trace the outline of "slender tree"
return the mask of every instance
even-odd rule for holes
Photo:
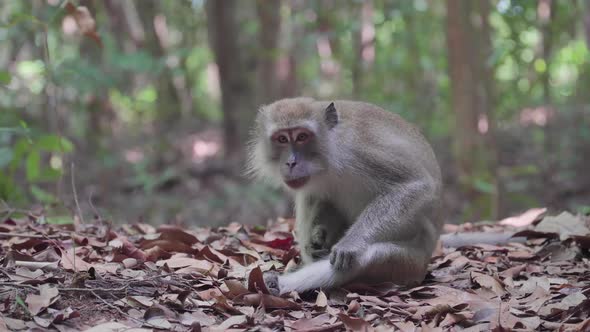
[[[221,102],[223,114],[223,124],[225,151],[230,168],[238,169],[243,164],[245,143],[247,142],[249,129],[252,124],[256,109],[252,85],[249,79],[251,68],[248,56],[249,48],[240,44],[240,38],[244,35],[240,28],[240,23],[238,17],[238,0],[208,0],[206,4],[208,31],[210,44],[213,51],[219,74],[221,90]]]
[[[454,137],[455,141],[455,155],[458,162],[459,177],[464,186],[466,194],[475,200],[485,201],[484,195],[474,189],[473,181],[475,177],[490,181],[492,185],[489,216],[495,217],[498,215],[500,187],[497,171],[497,151],[495,139],[495,126],[493,112],[494,105],[493,72],[488,63],[492,51],[490,29],[488,21],[489,11],[489,4],[481,2],[473,2],[469,0],[447,0],[447,33],[448,61],[452,91],[451,95],[455,121]]]
[[[257,0],[256,5],[259,23],[259,41],[260,45],[259,52],[257,102],[259,104],[267,103],[277,98],[278,93],[277,72],[276,73],[278,55],[279,51],[278,44],[281,22],[280,16],[281,0],[275,0],[271,1]]]

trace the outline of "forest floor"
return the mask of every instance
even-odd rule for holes
[[[426,280],[418,287],[408,288],[388,284],[372,285],[355,284],[329,291],[314,291],[301,294],[293,293],[280,297],[269,294],[262,280],[263,273],[270,270],[284,271],[298,264],[298,251],[292,235],[293,220],[280,220],[265,227],[234,224],[224,227],[187,229],[166,225],[157,227],[139,223],[116,226],[98,217],[94,220],[76,220],[73,224],[57,225],[40,213],[27,210],[23,217],[4,216],[0,226],[1,259],[0,278],[0,331],[42,329],[73,331],[171,330],[176,331],[274,331],[278,330],[333,331],[389,331],[395,328],[402,331],[439,331],[448,330],[489,331],[535,330],[590,331],[590,218],[565,212],[556,216],[544,216],[545,209],[533,209],[521,215],[494,223],[446,225],[445,232],[498,231],[515,231],[529,240],[524,243],[470,245],[455,249],[439,248],[433,255]]]

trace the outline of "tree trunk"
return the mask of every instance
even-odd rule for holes
[[[583,4],[584,6],[584,30],[586,39],[587,47],[590,51],[590,5],[587,1]]]
[[[471,218],[497,217],[499,210],[499,198],[501,187],[497,172],[497,149],[495,139],[495,126],[493,114],[494,100],[493,83],[493,72],[486,62],[492,52],[490,30],[488,22],[489,5],[483,1],[475,2],[468,0],[447,0],[447,46],[452,95],[452,105],[455,116],[455,155],[458,162],[459,180],[465,194],[478,204],[468,209]],[[477,180],[490,183],[489,192],[475,186]],[[486,206],[490,211],[483,211]]]
[[[447,46],[452,95],[452,106],[455,116],[455,151],[458,161],[460,178],[465,178],[473,174],[475,163],[474,157],[477,149],[478,141],[476,101],[475,80],[471,64],[473,56],[473,48],[470,44],[469,10],[470,0],[447,0]]]
[[[355,47],[356,55],[352,70],[353,96],[359,97],[362,90],[363,82],[363,73],[374,60],[375,54],[375,30],[373,22],[373,14],[374,10],[372,1],[364,1],[361,6],[360,15],[361,26],[356,33],[355,40],[356,44]]]
[[[305,35],[304,23],[296,19],[305,9],[303,0],[292,0],[284,3],[289,9],[289,16],[286,17],[282,25],[282,29],[280,41],[280,54],[277,65],[277,76],[280,88],[278,94],[279,98],[294,97],[299,95],[299,90],[297,74],[298,62],[305,58],[306,54],[302,41]]]
[[[245,159],[244,146],[248,139],[248,131],[253,122],[255,111],[254,94],[252,88],[252,84],[248,81],[249,71],[246,54],[248,49],[240,47],[238,37],[242,35],[237,17],[237,0],[208,0],[206,4],[208,31],[210,44],[213,51],[219,74],[221,90],[221,100],[223,115],[223,122],[225,153],[231,168],[238,169]]]
[[[258,51],[259,58],[258,69],[258,79],[257,104],[263,104],[268,103],[276,99],[278,94],[278,85],[276,72],[278,53],[279,53],[278,42],[281,22],[280,15],[281,0],[268,1],[264,0],[258,0],[256,6],[258,17],[260,23],[259,34],[260,49]]]
[[[487,128],[484,134],[484,139],[486,155],[486,165],[490,175],[490,179],[493,189],[490,209],[492,219],[498,219],[503,208],[501,200],[503,196],[502,184],[502,180],[499,173],[499,167],[500,161],[496,138],[496,124],[494,110],[497,104],[496,103],[494,81],[494,68],[488,61],[492,55],[493,49],[491,35],[491,28],[489,24],[490,4],[488,1],[476,1],[478,25],[474,28],[479,38],[473,38],[472,42],[476,45],[475,49],[480,51],[474,58],[479,79],[477,92],[478,106],[482,119],[485,123]],[[471,37],[476,37],[473,33]]]
[[[541,74],[541,78],[543,89],[544,102],[547,105],[551,104],[552,98],[551,99],[550,74],[550,66],[553,42],[553,36],[551,22],[555,14],[555,2],[551,0],[539,0],[537,8],[537,12],[542,38],[542,58],[545,63],[545,71]]]

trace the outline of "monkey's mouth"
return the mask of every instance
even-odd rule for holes
[[[302,177],[295,179],[285,180],[285,182],[290,188],[294,189],[298,189],[302,187],[306,184],[309,179],[309,178],[307,175],[306,177]]]

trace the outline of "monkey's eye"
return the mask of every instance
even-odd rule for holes
[[[279,135],[276,140],[278,141],[276,142],[283,144],[288,143],[288,138],[284,135]]]
[[[296,141],[301,142],[302,142],[306,141],[309,137],[309,135],[305,133],[301,133],[297,135]]]

